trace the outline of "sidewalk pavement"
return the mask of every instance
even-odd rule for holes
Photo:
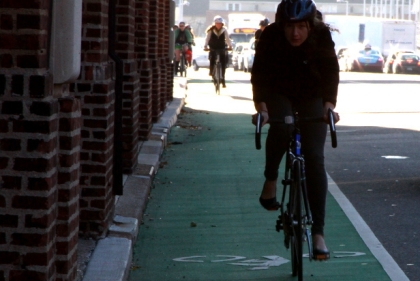
[[[148,140],[141,143],[140,152],[138,158],[138,166],[132,175],[124,175],[124,194],[116,198],[115,202],[116,206],[112,225],[110,227],[106,237],[97,241],[90,239],[86,240],[79,237],[78,258],[78,281],[123,281],[127,279],[131,265],[132,258],[133,246],[137,238],[138,230],[142,220],[143,212],[146,206],[153,178],[159,168],[160,161],[160,157],[167,143],[167,137],[172,126],[176,123],[178,114],[183,106],[186,95],[187,79],[180,77],[174,77],[174,98],[167,107],[157,123],[153,124],[151,136]]]

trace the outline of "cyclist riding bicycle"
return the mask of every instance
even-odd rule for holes
[[[178,26],[178,27],[179,28],[174,31],[175,43],[175,63],[174,67],[175,71],[175,75],[177,74],[180,60],[180,56],[182,49],[183,48],[184,48],[184,52],[190,49],[190,47],[192,43],[192,36],[190,32],[184,27],[186,26],[185,22],[181,21]],[[188,47],[185,46],[185,44],[188,44]]]
[[[220,60],[222,68],[222,84],[224,88],[226,87],[225,80],[225,75],[226,65],[228,60],[228,56],[226,48],[226,44],[228,46],[228,50],[233,48],[229,36],[228,32],[224,26],[224,22],[223,18],[219,16],[214,16],[214,24],[209,27],[206,32],[207,34],[204,46],[206,51],[208,50],[207,46],[209,46],[210,50],[209,58],[210,62],[210,69],[209,74],[211,77],[217,56],[218,51],[220,55]]]
[[[326,123],[328,109],[334,109],[337,101],[337,94],[339,79],[339,69],[329,27],[316,16],[317,12],[315,4],[312,0],[283,0],[277,7],[275,23],[267,26],[261,34],[256,50],[251,79],[253,90],[253,98],[256,110],[262,113],[264,125],[270,119],[284,120],[285,116],[293,116],[292,110],[296,110],[300,117],[317,117],[324,116]],[[324,240],[325,208],[327,192],[327,178],[324,163],[324,147],[327,131],[327,124],[322,122],[314,123],[300,123],[302,153],[305,157],[307,187],[309,203],[313,219],[312,231],[314,254],[314,259],[325,259],[329,257],[329,252]],[[290,125],[278,123],[271,123],[269,129],[266,142],[266,149],[265,180],[260,198],[260,203],[266,210],[273,210],[277,209],[276,188],[279,165],[286,151],[290,138]],[[339,120],[338,114],[334,113],[335,121]]]
[[[261,34],[265,28],[269,25],[269,21],[268,18],[263,19],[265,20],[261,20],[259,24],[260,28],[256,31],[254,35],[255,39],[255,45],[256,47],[259,41],[259,37],[260,39]]]

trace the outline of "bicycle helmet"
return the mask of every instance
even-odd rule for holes
[[[281,22],[290,22],[309,21],[313,21],[316,15],[317,11],[315,3],[311,0],[283,0],[278,6],[276,16],[276,21]]]
[[[215,16],[213,20],[215,24],[216,23],[220,23],[224,24],[224,21],[222,17],[217,15],[218,16]]]

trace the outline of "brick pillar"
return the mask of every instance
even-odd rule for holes
[[[164,34],[163,32],[164,40],[164,50],[166,57],[166,71],[167,69],[166,76],[166,101],[172,101],[173,99],[173,68],[172,57],[168,52],[171,43],[169,34],[171,31],[172,25],[171,27],[169,20],[170,16],[170,1],[164,1],[164,15],[165,19],[163,25],[164,23]]]
[[[56,255],[57,254],[56,266],[57,270],[57,281],[63,281],[76,280],[77,274],[77,249],[79,225],[79,194],[80,142],[81,114],[81,108],[80,101],[73,97],[59,98],[60,110],[59,129],[58,136],[59,146],[58,185],[58,205],[57,228]]]
[[[151,62],[148,55],[149,51],[149,0],[136,0],[136,7],[135,50],[137,57],[139,68],[138,66],[140,77],[140,89],[139,94],[140,98],[139,107],[140,114],[139,115],[139,137],[146,140],[149,136],[152,128],[152,75]]]
[[[161,78],[159,50],[159,26],[160,20],[158,11],[160,2],[159,0],[150,0],[149,29],[149,49],[148,53],[152,68],[152,121],[157,122],[161,114],[161,100],[160,96],[161,90]]]
[[[165,37],[165,33],[168,34],[169,30],[164,28],[166,28],[165,22],[166,24],[165,9],[165,2],[169,2],[166,0],[157,0],[158,4],[158,8],[157,11],[159,20],[158,29],[158,52],[159,60],[160,82],[160,86],[161,84],[159,95],[160,102],[159,103],[159,109],[162,113],[166,107],[167,86],[166,88],[167,80],[167,67],[166,60],[168,56],[167,53],[167,48],[165,48]]]
[[[119,0],[117,3],[117,45],[116,49],[118,56],[124,61],[123,102],[123,168],[125,173],[132,173],[133,169],[137,163],[139,140],[138,132],[139,128],[139,80],[138,65],[136,60],[135,47],[135,0]]]
[[[49,0],[40,0],[36,1],[0,1],[0,151],[0,280],[54,281],[56,276],[55,259],[56,255],[57,171],[58,147],[57,143],[58,117],[58,102],[53,98],[52,78],[48,71],[49,39]]]
[[[112,193],[113,177],[112,173],[113,163],[114,122],[115,84],[113,80],[113,65],[108,56],[108,0],[91,0],[83,3],[82,49],[81,56],[81,73],[77,82],[71,85],[70,90],[82,103],[82,120],[80,160],[81,158],[80,177],[81,196],[80,201],[80,219],[79,232],[85,236],[96,237],[101,235],[107,230],[112,218],[114,207],[114,197]]]

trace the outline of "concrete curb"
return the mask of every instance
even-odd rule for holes
[[[130,175],[125,177],[124,186],[124,195],[116,198],[116,204],[113,222],[109,229],[107,236],[103,239],[99,240],[91,256],[82,280],[85,281],[124,281],[128,278],[132,260],[133,246],[137,238],[139,225],[141,224],[143,213],[147,204],[153,178],[158,170],[160,163],[160,158],[167,144],[167,137],[172,126],[176,123],[178,114],[180,113],[184,103],[187,80],[174,78],[174,99],[170,102],[158,121],[153,126],[151,135],[149,139],[141,144],[138,160],[138,166],[134,172]]]

